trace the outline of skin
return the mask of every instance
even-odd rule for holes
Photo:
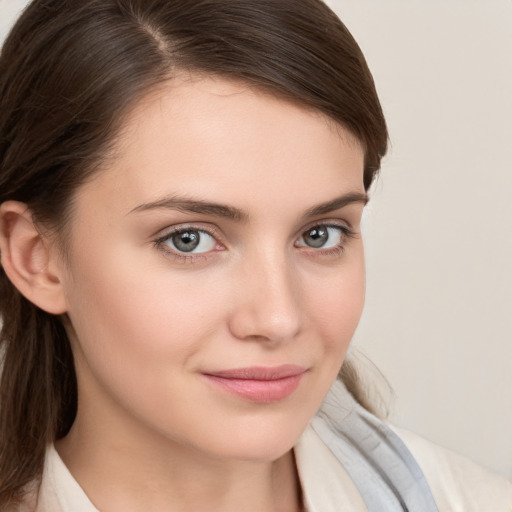
[[[107,161],[105,169],[78,190],[74,203],[69,254],[60,260],[49,252],[74,352],[80,396],[77,418],[68,436],[56,444],[61,457],[97,508],[110,511],[300,511],[300,491],[292,449],[336,377],[361,314],[364,297],[364,257],[359,225],[364,204],[363,169],[364,153],[359,143],[345,130],[318,113],[233,82],[203,77],[187,77],[170,82],[164,89],[144,99],[128,117],[114,157]],[[205,378],[205,373],[243,367],[272,367],[292,363],[305,369],[297,389],[286,398],[268,403],[256,403],[223,390]],[[173,243],[178,237],[163,239],[172,229],[203,230],[201,252],[181,254]],[[226,205],[236,213],[210,208],[200,212],[187,211],[183,199]],[[330,225],[325,247],[308,247],[312,227]],[[348,196],[348,205],[331,205],[332,212],[317,207]],[[178,209],[169,206],[169,198],[181,201]]]

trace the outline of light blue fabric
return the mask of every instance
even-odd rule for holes
[[[383,422],[367,411],[356,402],[341,382],[337,381],[332,388],[312,422],[313,428],[343,466],[354,482],[367,506],[369,512],[439,512],[424,475],[414,458],[400,438]]]

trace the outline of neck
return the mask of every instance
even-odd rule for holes
[[[127,424],[105,427],[105,423],[98,419],[92,424],[83,421],[79,411],[76,421],[68,435],[55,444],[62,459],[97,509],[112,512],[152,511],[209,512],[264,512],[297,512],[302,509],[300,487],[293,454],[291,450],[275,460],[269,461],[224,460],[156,436],[145,436],[140,432],[128,432]]]

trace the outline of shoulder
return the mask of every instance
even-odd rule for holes
[[[418,463],[425,476],[440,512],[512,512],[512,483],[503,477],[474,463],[468,459],[427,440],[405,429],[391,426],[392,430],[399,436]]]
[[[40,482],[34,482],[28,487],[22,504],[14,510],[6,512],[98,512],[79,485],[74,479],[60,458],[53,445],[49,445],[47,449],[42,477]]]
[[[343,503],[343,510],[347,512],[366,512],[367,508],[362,497],[350,476],[336,457],[324,443],[312,427],[308,426],[295,446],[294,451],[297,468],[301,484],[304,502],[306,509],[311,512],[339,512],[341,503]]]
[[[457,455],[406,430],[394,427],[376,417],[360,406],[341,383],[335,382],[311,424],[315,432],[346,471],[366,504],[376,504],[376,510],[410,510],[427,512],[512,512],[512,483],[461,456]]]

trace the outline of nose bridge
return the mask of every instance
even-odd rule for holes
[[[240,285],[241,291],[232,320],[232,330],[239,338],[257,338],[277,342],[281,342],[293,339],[301,329],[301,318],[300,287],[293,263],[284,250],[280,251],[273,248],[259,248],[250,258],[246,258],[242,263]]]

